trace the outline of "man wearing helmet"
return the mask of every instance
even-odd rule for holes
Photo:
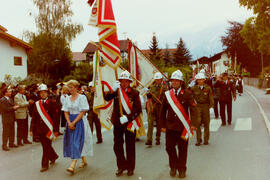
[[[154,120],[156,123],[156,129],[157,127],[156,136],[156,145],[160,145],[160,140],[161,130],[160,123],[160,119],[159,114],[160,116],[161,103],[163,100],[165,91],[167,91],[167,89],[166,85],[163,84],[163,77],[161,73],[159,72],[158,72],[154,74],[154,76],[155,82],[150,86],[149,91],[147,94],[148,101],[147,104],[148,123],[147,140],[146,145],[152,145],[152,140],[153,128]],[[152,98],[152,94],[156,97],[154,98],[153,96]]]
[[[139,93],[138,91],[130,87],[132,80],[128,71],[123,71],[119,77],[119,81],[116,81],[111,91],[104,96],[106,101],[114,100],[114,106],[111,121],[114,126],[113,135],[114,133],[114,147],[113,147],[116,157],[118,169],[115,176],[121,176],[126,169],[127,171],[127,175],[131,177],[134,173],[135,165],[135,146],[136,130],[139,125],[137,123],[135,129],[133,124],[135,124],[138,117],[142,111],[140,100]],[[125,155],[123,145],[125,140],[126,147],[126,158]],[[123,114],[120,113],[120,104],[123,111]],[[121,103],[119,103],[119,98],[120,96]]]
[[[204,145],[208,145],[209,135],[210,114],[209,109],[214,106],[212,105],[214,104],[213,95],[211,88],[206,84],[205,83],[206,78],[205,74],[201,73],[198,73],[195,77],[197,84],[191,89],[193,93],[194,99],[196,100],[197,104],[197,122],[198,124],[196,133],[197,135],[197,141],[196,146],[200,146],[201,142],[202,142],[201,135],[201,130],[200,125],[204,123]]]
[[[188,149],[188,138],[192,137],[193,132],[196,128],[196,120],[195,116],[196,114],[195,110],[196,104],[193,98],[191,93],[187,90],[181,88],[184,80],[182,72],[179,69],[172,74],[170,81],[173,88],[165,92],[165,98],[163,99],[161,111],[161,123],[162,131],[166,133],[166,150],[168,154],[169,158],[170,174],[173,178],[176,174],[177,169],[178,170],[180,178],[184,178],[186,175],[187,147]],[[188,114],[189,110],[190,110],[191,120]],[[177,154],[176,145],[178,149],[178,153]]]
[[[58,156],[54,150],[52,146],[52,140],[53,138],[58,136],[59,130],[59,121],[57,121],[57,112],[56,110],[57,106],[54,101],[48,98],[48,89],[46,85],[45,84],[41,84],[38,88],[40,97],[42,99],[36,102],[32,113],[32,117],[30,131],[30,135],[33,136],[33,130],[35,130],[35,132],[39,137],[42,147],[43,151],[42,160],[42,166],[40,170],[40,172],[44,172],[48,170],[49,166],[49,162],[50,160],[50,164],[54,164]]]

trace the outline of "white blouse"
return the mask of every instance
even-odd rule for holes
[[[86,96],[84,95],[79,94],[79,95],[76,100],[72,102],[71,99],[70,101],[71,96],[68,96],[66,99],[62,108],[62,111],[67,112],[69,112],[71,114],[78,114],[83,111],[87,111],[89,110],[89,106]]]

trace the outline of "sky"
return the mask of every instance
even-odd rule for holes
[[[190,52],[194,60],[195,59],[205,56],[209,57],[223,50],[220,40],[221,36],[225,35],[225,32],[228,27],[228,21],[237,21],[243,24],[247,18],[253,16],[252,12],[247,10],[245,7],[240,7],[238,0],[148,0],[111,0],[117,25],[118,39],[120,40],[128,38],[135,42],[140,49],[149,49],[153,34],[156,34],[159,44],[159,48],[165,48],[167,44],[171,48],[175,48],[181,36]],[[0,0],[0,24],[8,29],[8,33],[14,36],[22,39],[24,31],[28,30],[34,32],[36,31],[34,16],[38,14],[32,0]],[[73,40],[71,44],[71,50],[74,52],[82,52],[89,41],[98,41],[97,28],[88,25],[91,9],[86,0],[71,0],[72,4],[71,8],[74,14],[72,18],[72,21],[83,25],[84,31]]]

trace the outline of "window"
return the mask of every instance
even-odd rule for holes
[[[15,55],[14,60],[14,65],[17,66],[22,66],[22,57],[16,57]]]

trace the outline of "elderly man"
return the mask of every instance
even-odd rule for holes
[[[30,133],[31,137],[33,135],[33,131],[35,128],[35,133],[39,138],[42,146],[43,152],[40,172],[44,172],[48,170],[49,166],[49,162],[50,160],[51,164],[55,163],[55,162],[58,157],[52,146],[52,141],[53,137],[57,137],[59,132],[59,122],[56,117],[57,115],[56,106],[57,106],[54,101],[48,98],[48,89],[46,85],[45,84],[41,84],[38,88],[40,97],[42,99],[36,102],[33,110],[31,124]]]
[[[32,100],[27,101],[25,94],[25,86],[21,85],[19,85],[18,88],[18,93],[15,95],[14,100],[15,105],[18,105],[19,107],[15,112],[15,116],[17,124],[17,145],[19,146],[23,146],[23,144],[30,144],[32,143],[28,141],[28,107],[31,103],[32,105],[34,101]],[[22,139],[23,141],[23,143],[22,144]]]
[[[166,133],[166,150],[169,156],[170,176],[174,177],[176,175],[176,171],[178,170],[180,179],[186,177],[186,163],[187,159],[188,139],[192,137],[194,128],[196,129],[195,125],[196,121],[196,114],[195,107],[196,105],[190,91],[181,88],[184,81],[182,71],[178,70],[173,72],[170,80],[171,82],[172,89],[165,92],[165,97],[162,103],[161,114],[161,123],[162,131]],[[188,110],[190,110],[191,120],[190,119]],[[178,154],[176,148],[178,148]]]
[[[0,106],[2,117],[2,129],[3,127],[2,136],[2,149],[5,151],[9,151],[9,147],[8,149],[7,144],[8,142],[10,148],[14,148],[18,147],[18,146],[14,144],[14,129],[15,113],[14,115],[15,110],[19,108],[19,106],[18,105],[14,105],[14,103],[11,97],[12,91],[12,90],[7,87],[6,87],[2,89],[2,92],[3,96],[0,100]]]
[[[124,170],[128,171],[127,175],[131,177],[134,173],[135,165],[135,147],[136,129],[139,125],[137,119],[142,111],[139,94],[139,92],[131,87],[130,88],[130,84],[132,80],[128,71],[123,71],[119,77],[119,81],[116,81],[113,87],[112,91],[105,95],[105,100],[108,101],[114,99],[114,106],[111,121],[114,126],[113,135],[114,133],[114,147],[113,147],[116,157],[118,169],[115,176],[121,176]],[[125,141],[126,147],[126,158],[125,155],[123,145]],[[120,108],[124,109],[123,110],[123,114],[120,113]],[[120,98],[121,103],[118,102]]]
[[[162,103],[164,96],[165,91],[167,91],[167,89],[166,85],[163,84],[163,77],[161,73],[159,72],[158,72],[154,74],[154,76],[155,82],[151,85],[147,94],[148,102],[148,107],[147,111],[148,117],[148,123],[147,140],[145,144],[148,145],[152,145],[152,137],[153,133],[154,121],[156,122],[156,129],[157,127],[156,136],[156,145],[160,145],[160,137],[161,133],[160,120],[160,111]]]

